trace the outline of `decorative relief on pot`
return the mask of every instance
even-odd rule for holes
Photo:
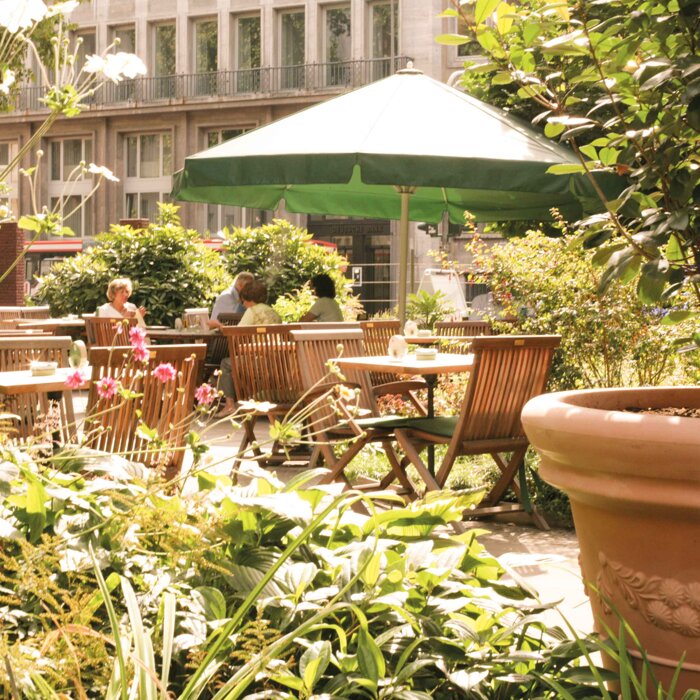
[[[612,587],[616,587],[630,607],[636,610],[649,623],[661,629],[670,630],[687,637],[700,637],[700,582],[683,583],[675,579],[656,576],[648,576],[607,558],[601,551],[598,557],[601,567],[596,580],[597,594],[607,615],[611,613],[609,602],[612,598]]]

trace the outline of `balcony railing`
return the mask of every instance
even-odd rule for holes
[[[257,68],[242,70],[136,78],[116,84],[106,83],[94,95],[84,101],[92,108],[170,102],[196,101],[203,98],[253,97],[294,94],[299,92],[308,93],[329,90],[345,90],[362,86],[388,76],[400,69],[405,68],[411,59],[404,56],[399,57],[340,62]],[[16,106],[17,111],[35,111],[45,109],[42,99],[46,91],[45,87],[25,87],[19,93]]]

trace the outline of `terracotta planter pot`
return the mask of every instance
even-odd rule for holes
[[[580,547],[580,563],[584,580],[600,592],[587,588],[598,630],[602,633],[601,620],[617,631],[619,623],[602,598],[607,597],[635,631],[653,663],[657,678],[667,687],[675,667],[685,652],[685,662],[677,691],[700,687],[700,419],[624,412],[619,409],[631,407],[700,407],[700,387],[666,387],[563,392],[536,397],[524,407],[522,419],[526,434],[542,459],[540,473],[545,480],[569,494]]]

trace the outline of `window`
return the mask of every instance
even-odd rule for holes
[[[155,26],[155,41],[154,72],[156,76],[168,76],[176,73],[176,28],[174,23],[169,23],[165,24],[160,24]]]
[[[130,135],[125,138],[125,177],[124,181],[125,203],[125,218],[146,218],[153,220],[157,213],[157,202],[167,201],[171,186],[172,162],[172,136],[168,133]]]
[[[0,183],[0,205],[5,206],[16,213],[17,181],[16,168],[13,168],[5,178],[4,183]],[[17,154],[17,144],[13,142],[0,142],[0,173],[3,172]]]
[[[393,73],[396,67],[393,60],[398,54],[398,3],[393,0],[372,3],[369,8],[370,12],[370,37],[371,57],[373,61],[373,79],[383,78]]]
[[[194,22],[193,32],[194,36],[194,52],[193,61],[195,74],[194,79],[194,95],[210,95],[217,94],[218,44],[218,28],[216,20],[207,19]]]
[[[261,26],[260,15],[252,16],[238,17],[236,21],[236,55],[235,66],[237,70],[236,77],[236,92],[256,92],[260,90],[261,44]]]
[[[328,85],[345,85],[350,84],[351,76],[349,66],[343,64],[350,61],[352,56],[351,37],[351,14],[349,5],[325,8],[324,35],[325,49],[324,53],[327,64],[328,62],[326,79]]]
[[[214,234],[225,227],[256,227],[265,223],[268,219],[266,210],[229,206],[207,205],[206,212],[206,229]],[[211,147],[245,133],[246,129],[219,129],[208,131],[206,135],[206,147]]]
[[[130,53],[135,53],[136,49],[136,31],[134,25],[115,27],[112,30],[112,41],[119,40],[119,44],[115,50]]]
[[[303,10],[294,10],[281,13],[280,18],[281,39],[280,43],[281,81],[281,89],[287,89],[300,88],[304,86],[305,40],[305,14]]]
[[[457,33],[471,38],[468,43],[457,46],[457,56],[462,57],[475,55],[483,53],[473,31],[469,28],[469,24],[461,14],[457,21],[458,23]],[[475,19],[475,4],[463,4],[460,11],[463,12],[467,20],[473,24]]]
[[[92,162],[92,138],[75,137],[63,139],[54,139],[49,142],[49,179],[48,188],[49,204],[52,209],[58,209],[62,212],[65,225],[73,230],[76,236],[85,237],[92,235],[93,226],[92,209],[92,200],[83,205],[83,201],[89,194],[93,185],[92,178],[83,176],[82,165]]]
[[[87,56],[92,55],[96,53],[96,34],[94,30],[83,30],[76,34],[76,41],[80,40],[80,46],[78,47],[76,59],[76,65],[80,70],[84,66]]]

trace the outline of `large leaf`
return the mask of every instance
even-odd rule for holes
[[[478,25],[482,24],[488,20],[501,2],[501,0],[477,0],[474,13],[475,23]]]
[[[328,640],[313,642],[307,649],[301,657],[299,663],[299,672],[303,679],[306,689],[310,692],[312,692],[317,682],[322,676],[329,664],[331,653],[331,645]]]
[[[658,301],[661,297],[668,280],[669,274],[669,266],[667,261],[663,259],[659,259],[645,263],[641,268],[637,291],[639,297],[641,301],[648,304],[652,304]]]
[[[361,627],[357,636],[357,654],[359,667],[364,676],[377,685],[379,678],[384,677],[385,671],[385,662],[380,649],[365,627]]]

